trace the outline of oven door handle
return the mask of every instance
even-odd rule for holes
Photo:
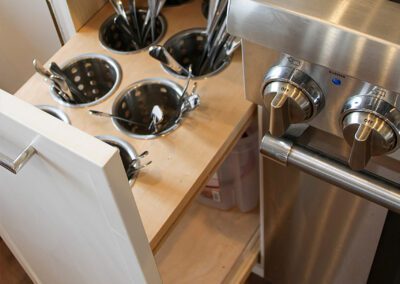
[[[354,171],[342,164],[317,154],[302,147],[298,146],[287,140],[270,136],[267,134],[263,137],[260,148],[260,151],[263,156],[285,166],[294,166],[302,171],[345,190],[396,212],[400,214],[400,189],[397,187],[374,178],[364,173]]]

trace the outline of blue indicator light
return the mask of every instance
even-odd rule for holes
[[[333,78],[332,81],[333,84],[337,86],[341,85],[341,83],[342,83],[340,79],[336,78]]]

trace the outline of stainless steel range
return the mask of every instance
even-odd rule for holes
[[[231,0],[228,17],[228,31],[242,38],[246,95],[249,100],[259,104],[259,118],[262,137],[260,152],[265,157],[262,161],[262,258],[265,278],[274,283],[396,283],[399,269],[400,250],[397,245],[400,241],[400,174],[400,7],[396,1],[380,0]]]

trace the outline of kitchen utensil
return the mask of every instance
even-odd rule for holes
[[[139,158],[143,158],[147,156],[149,153],[147,150],[145,151],[144,151],[139,155],[138,156]]]
[[[183,31],[176,34],[169,39],[164,43],[164,47],[179,64],[187,69],[190,64],[192,64],[193,74],[192,78],[201,78],[205,76],[211,76],[216,74],[225,68],[230,62],[230,57],[226,58],[226,60],[220,61],[218,65],[211,66],[207,63],[204,68],[201,61],[203,55],[207,36],[204,30],[196,28]],[[173,70],[165,64],[161,66],[168,72],[180,78],[186,79],[187,73],[183,75]]]
[[[144,126],[144,124],[134,121],[127,119],[111,114],[95,110],[89,110],[89,113],[92,115],[103,117],[112,118],[126,122],[130,124],[132,124]]]
[[[186,96],[186,92],[189,86],[191,78],[192,78],[192,65],[189,65],[188,71],[188,75],[186,81],[186,83],[184,87],[180,96],[180,105],[181,103],[182,105],[185,100]]]
[[[51,82],[52,85],[56,92],[55,93],[58,98],[63,101],[68,102],[74,102],[72,95],[70,96],[67,94],[70,92],[66,85],[65,81],[60,77],[56,75],[53,74],[41,64],[39,60],[35,59],[34,58],[33,64],[36,71],[38,73],[46,79],[44,80]]]
[[[142,159],[148,155],[150,153],[147,151],[145,151],[143,152],[135,158],[133,158],[127,167],[127,173],[130,173],[132,171],[131,167],[134,167],[135,170],[138,170],[142,168],[140,165],[140,159]],[[143,167],[148,165],[152,162],[151,161],[147,163],[146,163]]]
[[[200,102],[200,97],[196,92],[198,84],[196,81],[193,85],[192,92],[191,90],[190,95],[185,96],[185,98],[182,103],[181,108],[182,112],[185,113],[189,111],[193,110],[199,106]]]
[[[72,98],[72,100],[77,102],[78,103],[86,103],[87,99],[81,92],[75,84],[64,72],[54,61],[50,65],[50,69],[51,73],[52,73],[60,78],[64,81],[61,86],[63,91],[68,94],[68,96]]]
[[[147,156],[148,155],[148,151],[144,151],[142,154],[131,160],[130,164],[129,165],[129,166],[134,165],[143,158]]]
[[[226,50],[226,54],[227,56],[231,56],[234,52],[241,44],[241,38],[235,37],[233,37],[232,42],[227,46]]]
[[[160,14],[161,10],[165,4],[166,2],[166,0],[159,0],[158,3],[156,12],[156,16],[158,16]]]
[[[160,13],[166,1],[167,0],[148,0],[148,11],[147,11],[143,26],[142,27],[142,38],[147,38],[148,33],[151,32],[151,38],[154,43],[155,38],[156,24],[156,19]]]
[[[67,94],[64,93],[61,88],[55,81],[51,80],[52,82],[53,95],[60,101],[71,104],[74,104],[75,102],[76,101],[71,101]]]
[[[221,28],[226,27],[226,20],[227,8],[228,0],[220,0],[215,10],[214,16],[212,18],[210,23],[210,18],[208,23],[206,32],[207,36],[207,40],[203,52],[201,59],[200,70],[207,69],[204,66],[206,61],[209,62],[209,56],[213,50],[212,43],[215,42],[215,36],[219,35],[218,39],[222,36],[221,32]]]
[[[155,39],[152,41],[150,34],[150,26],[142,22],[146,14],[149,18],[149,10],[138,9],[138,10],[134,9],[134,1],[129,0],[130,11],[127,15],[130,20],[131,24],[130,26],[126,25],[125,21],[120,15],[116,14],[112,15],[101,25],[99,33],[99,38],[102,45],[106,48],[118,53],[122,53],[124,54],[137,52],[150,46],[157,43],[163,36],[166,30],[166,19],[161,15],[157,16],[155,22]]]
[[[156,46],[151,46],[149,49],[149,55],[156,59],[170,68],[177,73],[182,75],[186,75],[188,74],[188,70],[178,63],[174,58],[164,47],[159,45],[154,45]]]
[[[209,34],[211,26],[212,23],[215,16],[216,10],[217,6],[218,8],[219,0],[210,0],[209,3],[208,8],[207,26],[206,30],[207,34]]]
[[[132,161],[134,162],[130,164],[129,167],[126,172],[127,172],[127,175],[130,176],[134,174],[136,172],[148,166],[153,162],[151,161],[147,162],[147,163],[142,165],[136,166],[136,162],[138,161]]]
[[[125,21],[121,15],[119,15],[114,18],[114,23],[120,27],[123,32],[121,33],[123,40],[129,44],[131,44],[133,45],[135,49],[140,49],[140,47],[138,43],[135,40],[136,37],[130,28],[125,22]]]
[[[120,0],[116,2],[119,12],[119,13],[126,22],[127,25],[130,26],[130,23],[126,14],[123,4],[121,0]]]
[[[132,32],[133,30],[133,33],[139,41],[139,44],[142,45],[143,43],[143,39],[141,38],[141,34],[138,17],[137,15],[136,4],[136,0],[128,0],[128,3],[130,12],[131,20],[133,27]]]
[[[157,4],[156,5],[156,0],[148,0],[148,8],[142,29],[142,38],[147,38],[149,31],[151,31],[152,39],[152,41],[154,41],[154,37],[153,35],[155,27],[155,17],[156,11],[155,11]]]
[[[40,61],[36,59],[33,60],[33,65],[35,69],[35,71],[41,75],[46,79],[49,79],[52,73],[42,65]]]
[[[225,43],[223,47],[218,53],[215,60],[212,64],[212,68],[216,68],[216,67],[221,65],[225,61],[229,59],[233,54],[236,50],[236,49],[240,47],[241,43],[241,39],[237,37],[231,36],[230,37]]]
[[[131,144],[124,140],[118,137],[110,135],[103,135],[99,136],[96,136],[96,138],[118,149],[121,160],[126,174],[130,185],[132,186],[137,176],[137,172],[131,170],[130,167],[132,163],[136,163],[136,166],[140,166],[139,156],[136,151]]]
[[[164,119],[164,115],[162,110],[161,109],[158,105],[154,105],[151,112],[151,122],[149,126],[149,129],[154,129],[154,132],[152,133],[157,133],[159,130],[159,126],[163,120]]]
[[[228,0],[220,0],[211,21],[209,28],[207,28],[207,41],[205,51],[209,53],[210,51],[210,45],[212,41],[218,25],[224,15],[225,15],[226,18],[226,10],[228,2]],[[225,19],[222,20],[225,21]]]
[[[75,97],[73,95],[66,81],[61,77],[57,75],[52,74],[51,76],[50,74],[50,79],[53,83],[56,88],[57,90],[58,88],[59,95],[61,95],[64,100],[71,103],[75,103],[76,101]]]
[[[141,31],[142,33],[142,37],[143,39],[148,29],[148,25],[150,21],[151,13],[150,7],[148,7],[148,9],[146,13],[145,19],[143,23]]]
[[[156,0],[148,0],[149,7],[150,13],[150,24],[151,36],[153,42],[155,39],[155,23],[157,4]]]
[[[118,15],[120,15],[126,23],[129,28],[130,24],[124,8],[122,1],[118,0],[109,0],[109,1],[117,14]]]
[[[224,22],[220,25],[214,38],[211,40],[209,48],[209,54],[208,59],[211,58],[214,58],[220,48],[222,48],[224,44],[229,37],[229,35],[226,30],[227,21],[222,21]],[[213,60],[213,59],[211,59],[210,61],[212,64]]]

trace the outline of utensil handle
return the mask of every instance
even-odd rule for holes
[[[22,153],[19,154],[15,160],[10,159],[10,158],[0,153],[0,166],[8,170],[14,174],[17,174],[37,151],[35,149],[31,144],[24,149]]]
[[[322,156],[300,146],[295,145],[291,142],[287,140],[273,137],[268,134],[263,137],[260,148],[260,151],[263,156],[285,166],[293,166],[304,172],[336,186],[396,212],[400,214],[400,188],[394,185],[377,179],[365,173],[354,171],[347,166],[338,162]]]

